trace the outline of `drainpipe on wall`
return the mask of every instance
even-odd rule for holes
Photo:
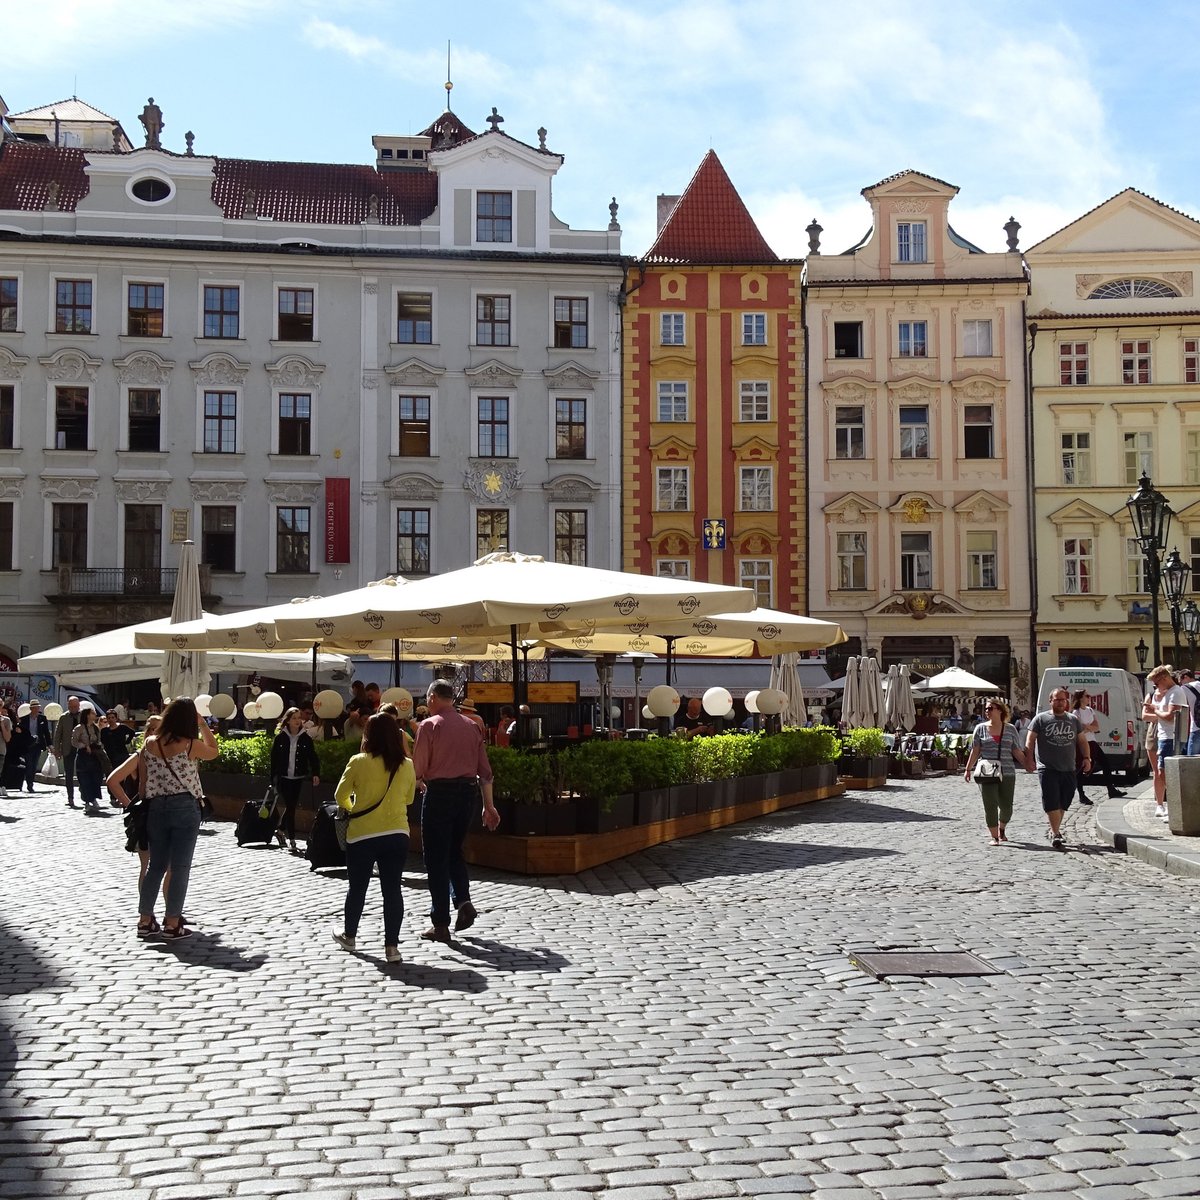
[[[1039,687],[1038,666],[1037,625],[1039,589],[1036,541],[1036,504],[1034,463],[1035,447],[1033,404],[1034,396],[1032,363],[1038,329],[1036,322],[1027,323],[1027,301],[1022,300],[1022,329],[1028,333],[1028,346],[1024,362],[1026,423],[1025,429],[1027,496],[1028,507],[1027,524],[1028,556],[1031,592],[1030,599],[1030,707],[1036,703]]]
[[[811,562],[812,532],[810,526],[811,503],[810,498],[811,483],[810,430],[811,411],[810,406],[810,385],[809,376],[810,350],[807,321],[807,290],[802,269],[800,284],[801,302],[800,331],[803,341],[802,368],[804,373],[803,390],[804,421],[802,445],[802,455],[804,478],[802,509],[803,528],[805,537],[803,551],[805,565],[805,573],[803,602],[805,606],[803,612],[811,615],[812,596],[811,591],[811,572],[808,566]],[[826,533],[822,530],[823,540]]]
[[[627,563],[624,558],[623,518],[624,508],[621,498],[624,492],[623,456],[624,409],[626,402],[624,383],[624,367],[626,351],[624,331],[624,311],[630,295],[644,284],[645,270],[642,264],[630,259],[622,259],[622,284],[617,296],[617,332],[619,351],[617,358],[619,410],[618,414],[616,443],[612,451],[615,462],[616,477],[618,481],[617,525],[618,552],[617,556],[618,570],[629,570],[636,567],[636,563]],[[630,271],[634,266],[638,272],[638,282],[628,287]]]

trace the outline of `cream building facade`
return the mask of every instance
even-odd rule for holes
[[[876,652],[884,666],[906,661],[925,674],[958,663],[987,678],[1022,705],[1030,701],[1031,610],[1024,314],[1028,285],[1013,226],[1008,253],[983,253],[953,231],[948,210],[957,187],[908,170],[863,190],[871,209],[871,230],[860,244],[839,255],[820,254],[815,228],[806,269],[806,322],[809,350],[809,615],[841,623],[851,641],[829,652],[833,675],[846,654]]]
[[[1192,569],[1192,593],[1200,570],[1200,227],[1200,223],[1134,189],[1126,189],[1026,252],[1033,282],[1029,308],[1034,420],[1038,667],[1099,665],[1138,670],[1133,648],[1141,638],[1151,643],[1149,597],[1142,558],[1125,505],[1144,471],[1169,500],[1175,514],[1168,541]],[[1173,658],[1169,610],[1161,604],[1163,658]]]

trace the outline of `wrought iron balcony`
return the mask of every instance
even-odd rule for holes
[[[174,594],[178,572],[177,568],[145,567],[115,567],[81,568],[62,566],[57,569],[57,590],[60,597],[170,597]],[[208,595],[211,589],[210,568],[201,564],[199,571],[202,595]]]

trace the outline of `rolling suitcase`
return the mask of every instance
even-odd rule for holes
[[[276,796],[273,787],[262,801],[248,800],[243,807],[236,826],[236,838],[239,846],[247,844],[273,843],[279,818]]]
[[[308,840],[306,854],[311,870],[320,868],[345,866],[345,853],[338,841],[334,821],[338,808],[335,802],[326,802],[318,806]]]

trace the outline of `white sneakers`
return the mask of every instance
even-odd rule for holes
[[[1168,819],[1168,809],[1163,805],[1157,803],[1155,810],[1155,817],[1164,821]]]

